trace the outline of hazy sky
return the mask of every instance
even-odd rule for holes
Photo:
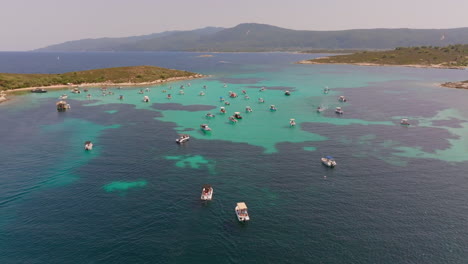
[[[140,35],[170,30],[188,30],[207,26],[232,27],[240,23],[252,22],[269,24],[292,29],[315,30],[335,30],[361,28],[443,28],[468,27],[468,0],[305,0],[0,0],[2,11],[0,17],[0,51],[29,50],[67,41],[86,38],[113,37]]]

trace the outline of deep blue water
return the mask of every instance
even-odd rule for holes
[[[333,65],[296,65],[291,63],[317,55],[281,53],[216,53],[212,58],[198,58],[196,53],[161,53],[0,53],[0,72],[56,73],[97,68],[134,65],[154,65],[198,72],[212,76],[207,79],[192,81],[192,87],[208,83],[209,89],[221,89],[223,83],[229,83],[229,89],[249,89],[249,94],[264,86],[272,87],[264,97],[278,102],[279,110],[271,118],[271,123],[280,118],[287,123],[285,112],[294,113],[300,125],[293,130],[286,128],[256,134],[264,128],[249,129],[247,116],[237,127],[213,121],[214,132],[211,138],[201,134],[191,121],[196,112],[219,107],[219,103],[189,96],[189,87],[183,99],[165,100],[156,86],[151,95],[155,103],[141,107],[140,98],[132,99],[138,89],[125,88],[127,101],[120,102],[114,98],[94,96],[91,101],[64,91],[18,96],[0,107],[0,263],[468,263],[468,116],[467,91],[437,87],[434,83],[468,79],[467,71]],[[330,110],[319,116],[313,110],[319,104],[334,108],[338,93],[351,99],[344,105],[345,115],[338,117]],[[246,224],[238,224],[233,208],[239,200],[247,203],[252,221]],[[71,111],[58,114],[54,108],[57,96],[65,92],[70,95]],[[208,203],[199,202],[201,186],[206,183],[214,185],[214,200]],[[114,191],[105,188],[115,182],[143,182],[142,186]],[[179,146],[174,143],[177,133],[185,130],[195,135],[187,145]],[[339,163],[335,169],[327,169],[318,160],[325,154],[333,154]],[[96,144],[92,152],[84,152],[81,143],[90,139]],[[409,116],[412,124],[408,129],[398,125],[398,119]],[[284,86],[294,92],[289,103],[281,94]],[[334,95],[323,95],[320,91],[326,85],[332,89]],[[260,112],[260,105],[250,102]],[[231,137],[222,137],[235,130]]]

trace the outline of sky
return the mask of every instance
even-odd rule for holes
[[[304,0],[130,0],[0,0],[2,11],[0,17],[0,51],[25,51],[73,40],[104,37],[120,37],[149,34],[170,30],[189,30],[208,26],[225,27],[233,27],[241,23],[262,23],[291,29],[310,30],[335,30],[373,28],[445,28],[468,27],[468,0]]]

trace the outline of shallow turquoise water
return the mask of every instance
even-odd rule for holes
[[[147,87],[151,90],[139,95],[140,87],[108,88],[115,94],[103,96],[98,88],[89,90],[92,98],[62,90],[20,96],[0,106],[0,136],[3,146],[0,150],[3,171],[0,177],[0,262],[89,263],[238,263],[242,261],[262,263],[401,263],[462,263],[467,257],[467,200],[468,123],[466,91],[436,87],[435,83],[466,78],[466,71],[422,69],[291,64],[305,56],[300,54],[216,54],[211,58],[197,58],[192,53],[104,54],[60,54],[61,62],[81,56],[81,67],[74,59],[65,65],[58,65],[46,55],[31,53],[29,57],[41,60],[47,69],[83,69],[106,62],[109,67],[126,62],[149,64],[190,70],[212,75],[208,78]],[[246,225],[237,224],[233,206],[240,201],[245,201],[249,207],[252,221]],[[200,188],[205,182],[214,186],[214,200],[209,203],[199,203]],[[57,113],[54,107],[58,97],[65,92],[73,109],[64,113]],[[324,155],[334,155],[339,165],[332,170],[322,166],[318,160]],[[178,133],[191,134],[191,141],[179,147],[174,141]],[[229,123],[228,116],[238,111],[244,118],[236,124]],[[96,145],[91,152],[84,152],[82,144],[91,139]],[[204,122],[214,130],[204,134],[198,127]],[[400,118],[410,118],[411,127],[400,127]],[[340,105],[346,113],[338,117],[332,110]],[[221,95],[231,103],[228,107],[218,100]],[[339,103],[337,97],[344,94],[349,102]],[[289,127],[289,118],[295,118],[297,127]],[[321,104],[327,110],[319,114],[315,109]],[[229,90],[240,95],[236,98],[228,98]],[[8,65],[0,64],[0,68],[15,67],[14,60]],[[326,85],[332,90],[328,95],[321,92]],[[142,103],[143,94],[150,97],[150,103]],[[272,103],[279,109],[275,113],[268,110]],[[251,100],[244,100],[242,90],[246,90]],[[218,113],[221,106],[226,106],[227,114]],[[253,108],[253,113],[244,113],[247,105]],[[216,114],[215,118],[205,119],[208,112]],[[257,102],[258,96],[266,99],[264,105]],[[284,90],[291,90],[292,96],[284,96]],[[178,95],[181,85],[185,86],[183,95]]]

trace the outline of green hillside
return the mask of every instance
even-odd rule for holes
[[[187,77],[197,75],[194,73],[183,71],[163,68],[152,66],[134,66],[130,67],[123,67],[99,69],[58,74],[22,74],[0,73],[0,90],[4,90],[33,87],[59,85],[92,83],[99,83],[108,82],[109,84],[128,83],[135,83],[152,82],[158,80],[163,80],[175,77]]]
[[[210,51],[300,51],[320,49],[336,50],[343,49],[371,49],[375,50],[390,49],[401,46],[442,46],[468,43],[468,28],[442,29],[364,29],[333,31],[322,31],[294,30],[263,24],[247,23],[231,28],[207,28],[189,31],[181,31],[167,32],[138,37],[111,39],[103,39],[72,41],[43,48],[37,51],[201,51],[205,52]]]
[[[393,50],[385,51],[364,51],[352,54],[326,57],[309,60],[310,63],[329,64],[361,64],[365,63],[383,65],[415,65],[430,66],[453,67],[468,67],[468,45],[450,45],[443,47],[430,47],[425,46],[417,47],[399,47]]]

